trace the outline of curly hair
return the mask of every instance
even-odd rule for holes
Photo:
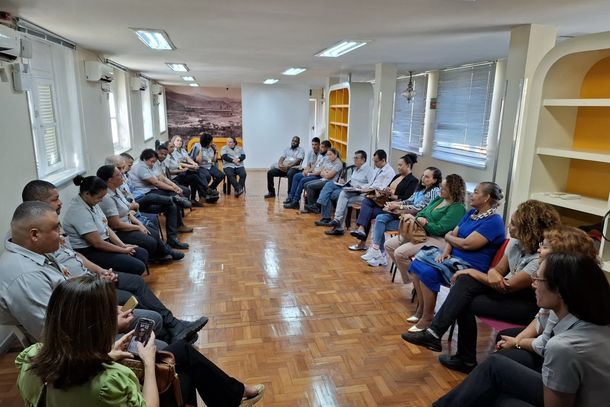
[[[598,251],[592,238],[585,232],[577,228],[569,226],[558,225],[545,231],[544,232],[544,238],[550,247],[552,252],[575,252],[591,258],[599,263]]]
[[[446,186],[449,193],[449,198],[452,202],[457,203],[465,203],[465,195],[466,187],[465,182],[461,176],[457,174],[450,174],[445,177]]]
[[[539,244],[543,239],[543,234],[545,230],[552,228],[561,224],[560,216],[556,209],[552,206],[546,203],[536,200],[528,200],[521,203],[511,217],[511,224],[516,230],[513,237],[519,240],[522,248],[528,253],[536,253]]]

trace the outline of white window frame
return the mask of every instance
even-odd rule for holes
[[[424,137],[424,127],[425,123],[428,76],[427,72],[413,76],[413,82],[416,95],[414,99],[409,102],[402,94],[405,90],[409,82],[409,77],[397,77],[394,104],[394,110],[392,122],[391,148],[422,155],[423,151]]]
[[[151,92],[150,87],[151,83],[148,79],[142,78],[146,83],[146,90],[142,91],[141,92],[142,107],[143,127],[144,141],[150,140],[154,138],[154,131],[153,120],[154,120],[152,108],[153,104]]]
[[[127,89],[127,77],[126,72],[114,67],[115,74],[115,78],[111,85],[111,91],[108,95],[109,114],[110,126],[114,150],[114,154],[119,154],[130,150],[132,145],[131,134],[131,123],[129,115],[129,93]]]
[[[43,38],[49,38],[49,33],[39,34],[34,36],[21,31],[20,35],[31,41],[33,50],[30,61],[32,76],[32,90],[27,92],[28,105],[35,153],[38,178],[48,181],[56,185],[60,185],[85,171],[83,156],[81,112],[80,105],[80,93],[77,86],[76,57],[73,44],[69,44],[64,41],[48,41]],[[40,86],[49,86],[51,90],[51,98],[45,102],[52,104],[53,123],[42,123],[41,113],[45,107],[40,99]],[[45,128],[54,127],[55,131],[55,141],[49,145],[49,140],[45,138]],[[57,160],[50,163],[46,158],[54,154],[52,150],[56,150]]]
[[[495,61],[442,70],[439,73],[436,118],[432,148],[432,157],[438,159],[477,168],[486,168],[489,156],[489,146],[490,124],[497,62]]]

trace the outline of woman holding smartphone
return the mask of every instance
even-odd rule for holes
[[[116,318],[107,317],[116,313],[114,286],[94,276],[88,275],[64,281],[55,289],[50,299],[41,343],[35,344],[26,349],[17,357],[16,365],[19,370],[18,389],[27,406],[59,407],[80,405],[85,406],[135,406],[158,407],[160,403],[155,374],[155,351],[154,332],[146,344],[137,343],[138,354],[143,363],[145,372],[142,391],[134,372],[116,361],[133,355],[125,350],[134,331],[129,333],[113,344],[116,328]],[[174,354],[176,361],[176,370],[181,380],[183,394],[187,405],[197,405],[195,389],[208,407],[221,406],[251,406],[261,399],[265,389],[263,385],[248,386],[229,376],[182,339],[164,349]]]

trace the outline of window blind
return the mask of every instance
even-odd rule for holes
[[[413,77],[413,83],[416,94],[415,98],[409,102],[402,94],[407,87],[410,78],[399,79],[396,83],[396,87],[391,142],[392,148],[415,153],[421,154],[423,145],[423,137],[425,113],[428,76],[427,73]]]

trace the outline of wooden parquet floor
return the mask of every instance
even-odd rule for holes
[[[415,311],[410,299],[411,286],[399,282],[391,283],[389,273],[381,268],[371,268],[359,259],[359,253],[349,252],[346,247],[355,240],[348,235],[339,238],[324,235],[322,228],[312,225],[317,216],[284,209],[281,203],[286,196],[284,179],[280,196],[271,200],[262,200],[266,187],[265,171],[250,171],[247,184],[248,192],[240,197],[222,196],[217,205],[207,205],[188,214],[185,221],[195,228],[194,234],[182,235],[191,246],[184,260],[170,266],[153,266],[147,280],[156,293],[177,316],[190,319],[203,314],[211,317],[195,346],[230,374],[247,383],[266,383],[267,391],[260,406],[427,406],[462,380],[464,375],[444,368],[436,361],[439,354],[405,343],[399,336],[410,326],[404,320]],[[22,406],[15,389],[14,352],[0,357],[0,406]],[[479,340],[480,361],[491,349],[490,328],[480,327]],[[451,350],[444,341],[445,353]]]

